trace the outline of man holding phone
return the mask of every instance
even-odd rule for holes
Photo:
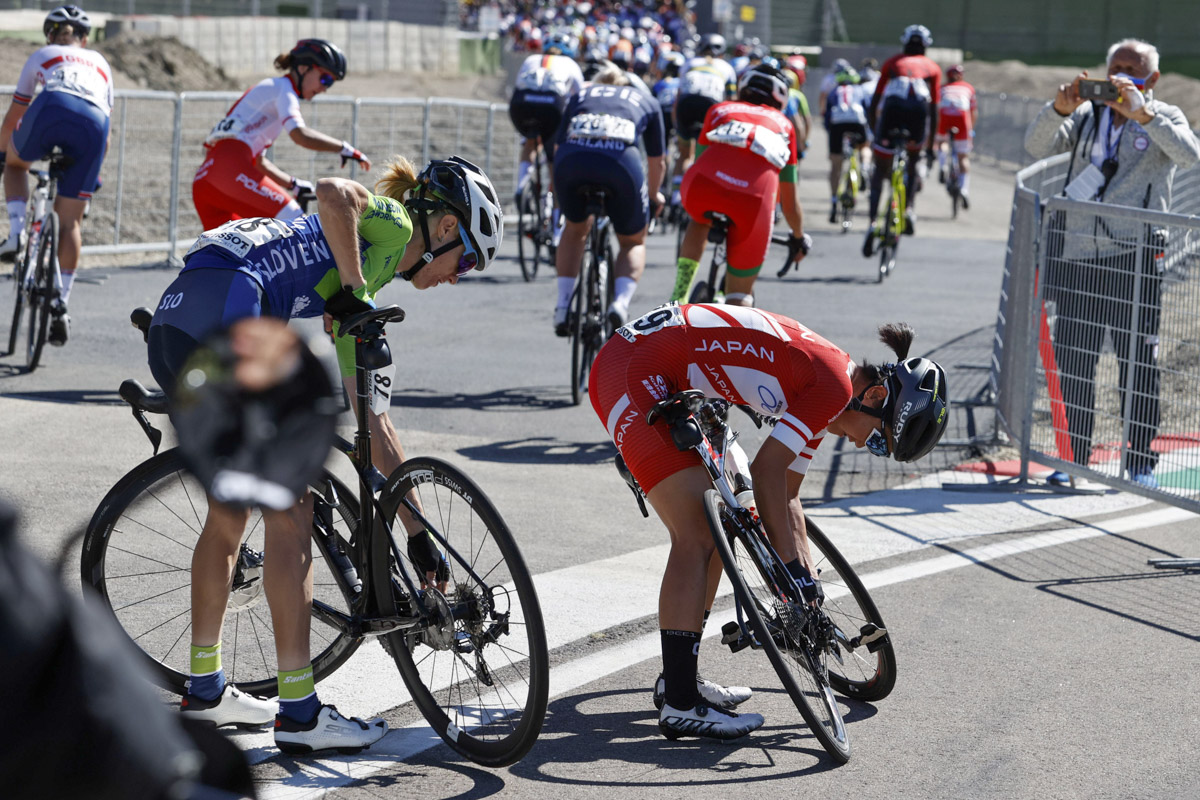
[[[1161,418],[1159,398],[1158,333],[1161,314],[1161,271],[1168,230],[1112,212],[1091,213],[1081,206],[1053,216],[1048,225],[1045,297],[1057,303],[1054,354],[1060,378],[1071,452],[1062,456],[1087,466],[1091,452],[1095,397],[1094,374],[1107,331],[1111,330],[1120,368],[1119,384],[1124,417],[1129,419],[1129,450],[1124,466],[1130,479],[1147,488],[1157,488],[1154,470],[1158,457],[1151,449]],[[1157,48],[1134,38],[1113,43],[1107,55],[1107,81],[1092,81],[1086,71],[1059,87],[1055,99],[1044,107],[1026,131],[1025,149],[1038,159],[1062,152],[1072,152],[1064,193],[1071,199],[1168,212],[1175,171],[1200,164],[1200,145],[1180,108],[1155,99],[1152,90],[1160,76]],[[1072,478],[1058,470],[1046,479],[1053,485],[1066,485]],[[1132,392],[1127,392],[1129,368],[1133,369]]]

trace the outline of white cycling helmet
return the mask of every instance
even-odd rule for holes
[[[904,31],[900,40],[903,45],[915,39],[919,39],[926,48],[932,45],[933,39],[930,31],[926,26],[918,24],[914,24],[908,26]]]
[[[426,214],[433,211],[448,209],[459,219],[478,258],[474,269],[482,271],[494,261],[503,238],[503,214],[496,190],[488,177],[478,166],[458,156],[447,159],[430,161],[417,177],[419,187],[415,191],[415,197],[407,203],[417,214],[428,247],[429,237],[426,227]],[[428,261],[422,260],[416,267],[401,275],[410,281],[417,270]],[[435,257],[440,253],[435,251],[425,255]],[[453,243],[444,247],[454,247]]]
[[[45,37],[50,37],[53,32],[63,25],[68,25],[72,27],[78,36],[90,35],[91,25],[90,19],[83,9],[75,5],[65,5],[56,8],[49,12],[44,21],[43,29]]]
[[[760,105],[767,105],[781,110],[788,101],[789,83],[772,59],[752,66],[743,73],[738,84],[738,96],[740,100]]]

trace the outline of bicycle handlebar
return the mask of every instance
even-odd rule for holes
[[[774,235],[771,239],[772,243],[783,245],[789,250],[783,265],[777,273],[777,277],[782,278],[801,258],[807,256],[811,249],[812,243],[811,237],[807,233],[800,237],[796,237],[789,232],[786,236],[782,235]]]

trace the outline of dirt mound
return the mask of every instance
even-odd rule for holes
[[[115,84],[120,88],[139,88],[170,91],[237,90],[240,84],[228,77],[222,69],[211,64],[195,50],[173,37],[157,37],[131,32],[100,42],[95,48],[105,56],[116,71],[129,77],[129,82],[122,81]]]
[[[1085,67],[1053,66],[1031,66],[1018,61],[1009,60],[997,62],[971,61],[965,64],[966,79],[982,92],[1005,93],[1011,96],[1022,96],[1044,101],[1053,99],[1059,85],[1072,79]],[[1160,79],[1154,92],[1157,99],[1180,107],[1193,127],[1200,127],[1200,80],[1174,73],[1166,73]],[[1104,76],[1106,69],[1102,63],[1086,67],[1091,76]]]

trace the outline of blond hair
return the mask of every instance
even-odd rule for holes
[[[606,59],[601,62],[601,67],[599,71],[592,79],[592,83],[620,86],[627,86],[631,83],[628,77],[622,69],[610,60]]]
[[[418,186],[417,175],[417,170],[414,164],[402,155],[395,155],[385,164],[382,175],[377,181],[374,187],[375,194],[386,196],[402,203],[406,194]]]

